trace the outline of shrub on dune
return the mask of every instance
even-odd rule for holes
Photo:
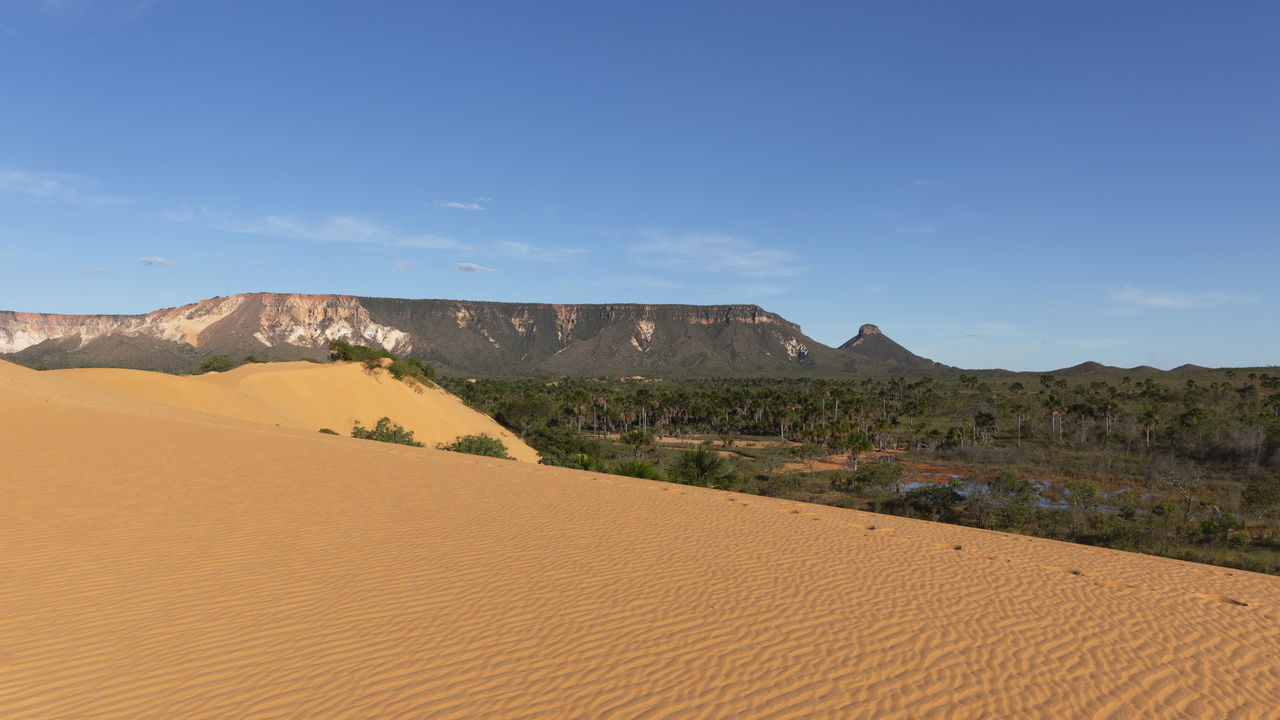
[[[486,434],[459,436],[453,443],[441,443],[437,445],[438,449],[469,454],[515,460],[507,452],[505,446],[502,441]]]
[[[373,428],[364,428],[357,420],[352,431],[352,437],[357,438],[410,446],[423,447],[423,443],[413,440],[414,433],[393,422],[387,417],[381,417]]]
[[[197,366],[194,371],[195,374],[203,374],[207,372],[226,372],[237,367],[241,364],[230,356],[219,354],[215,354],[206,359]]]
[[[610,474],[654,480],[663,480],[663,474],[660,468],[653,463],[642,459],[629,459],[615,462],[609,470]]]

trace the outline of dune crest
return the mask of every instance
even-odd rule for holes
[[[485,433],[503,440],[513,458],[527,462],[538,462],[538,454],[515,435],[484,414],[467,407],[460,399],[439,388],[408,385],[393,378],[384,370],[370,370],[360,363],[332,363],[286,362],[243,365],[228,372],[189,376],[178,376],[139,370],[92,368],[46,371],[54,376],[193,410],[267,424],[315,431],[324,426],[348,436],[357,420],[369,428],[383,415],[415,433],[415,439],[430,447],[463,435]]]
[[[0,363],[0,584],[0,716],[8,720],[63,718],[635,718],[1274,718],[1280,684],[1280,578],[1025,537],[772,499],[451,453],[348,440],[155,402],[57,373],[38,373]]]

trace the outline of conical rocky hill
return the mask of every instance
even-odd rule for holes
[[[882,333],[879,327],[873,324],[866,324],[861,326],[857,335],[840,346],[838,350],[856,361],[906,368],[928,368],[939,367],[938,363],[914,354]]]

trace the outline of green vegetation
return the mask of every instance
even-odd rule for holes
[[[337,432],[330,428],[324,427],[326,428],[321,428],[318,432],[325,434],[338,435]]]
[[[522,439],[538,451],[544,464],[591,470],[599,470],[602,466],[601,459],[604,455],[603,445],[600,441],[583,435],[572,428],[562,425],[540,424],[531,428],[523,434]]]
[[[355,438],[365,439],[389,443],[420,447],[423,447],[423,443],[413,440],[414,433],[393,422],[387,417],[381,417],[373,428],[365,428],[357,421],[354,425],[351,435]]]
[[[216,354],[209,357],[199,364],[194,370],[194,374],[203,374],[207,372],[225,372],[238,367],[241,363],[229,356],[220,354]]]
[[[382,359],[394,359],[394,355],[387,350],[349,343],[342,340],[334,339],[329,342],[330,359],[336,361],[360,362],[377,366]]]
[[[500,440],[486,434],[475,434],[458,437],[453,443],[441,443],[436,446],[440,449],[463,453],[511,460],[515,459],[507,453],[505,444]]]
[[[624,459],[616,462],[609,466],[608,470],[611,474],[623,476],[654,480],[664,480],[664,474],[660,467],[653,463],[642,459]]]
[[[685,484],[724,489],[735,489],[737,479],[728,460],[711,447],[704,445],[683,452],[672,469],[671,477],[673,481]]]
[[[440,380],[448,389],[520,434],[549,464],[613,472],[626,460],[645,460],[670,480],[1037,535],[1268,572],[1280,572],[1280,376],[1264,371],[1187,369],[1165,373],[1084,368],[1058,374],[962,373],[846,380],[774,379],[703,379],[632,382],[567,378],[555,381],[523,379]],[[700,461],[685,460],[689,439],[719,441],[714,454],[725,466],[708,473],[707,449],[699,450]],[[817,469],[828,454],[841,455],[842,469]],[[879,462],[863,456],[872,450],[897,462]],[[788,460],[802,462],[800,471],[783,469]],[[929,474],[928,468],[940,468],[953,477]]]
[[[435,371],[433,366],[417,358],[400,359],[385,349],[369,347],[335,339],[329,342],[330,359],[336,361],[362,362],[371,370],[382,367],[384,360],[388,361],[387,370],[396,379],[411,385],[419,383],[430,386],[435,384]]]
[[[621,438],[621,442],[632,447],[634,453],[634,457],[639,458],[642,450],[655,444],[656,439],[654,433],[643,429],[634,429],[624,434]]]
[[[387,369],[394,378],[403,382],[417,382],[426,385],[434,385],[435,373],[433,366],[416,358],[393,359]]]

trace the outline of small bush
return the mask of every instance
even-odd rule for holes
[[[860,490],[864,492],[873,493],[886,490],[891,487],[895,489],[910,471],[908,467],[895,463],[882,461],[861,464],[857,470],[849,475],[841,475],[832,481],[833,489],[845,491]]]
[[[377,422],[374,428],[364,428],[357,420],[352,431],[352,437],[357,438],[410,446],[423,447],[423,443],[415,441],[413,437],[414,433],[393,422],[387,417],[382,417]]]
[[[730,490],[736,487],[737,480],[729,463],[725,458],[709,447],[701,446],[683,452],[672,470],[673,478],[678,483]]]
[[[384,360],[390,360],[387,369],[394,378],[412,385],[415,381],[427,385],[434,385],[435,370],[432,365],[417,358],[399,359],[388,350],[350,343],[342,340],[333,340],[329,342],[330,359],[336,361],[363,362],[371,371],[381,366]]]
[[[384,358],[394,359],[393,355],[387,350],[380,348],[374,348],[350,343],[336,339],[329,342],[330,358],[334,360],[342,360],[354,362],[376,363]]]
[[[959,491],[961,483],[953,482],[944,484],[927,484],[910,490],[903,498],[903,503],[908,509],[916,511],[927,516],[934,521],[952,521],[956,514],[956,508],[964,499]]]
[[[506,448],[502,441],[486,434],[459,436],[454,442],[446,444],[442,443],[436,445],[438,449],[477,455],[513,460],[514,458],[507,454]]]
[[[225,372],[238,367],[240,363],[228,355],[216,354],[206,359],[195,368],[194,374],[203,374],[207,372]]]
[[[338,433],[332,429],[327,427],[319,429],[319,433],[334,435],[338,435]]]
[[[427,385],[434,385],[435,371],[432,365],[424,362],[417,358],[409,358],[402,360],[394,358],[388,368],[389,373],[397,380],[411,383],[415,381]]]
[[[640,459],[628,459],[614,463],[609,470],[610,474],[653,480],[663,480],[663,474],[660,468],[651,462]]]

